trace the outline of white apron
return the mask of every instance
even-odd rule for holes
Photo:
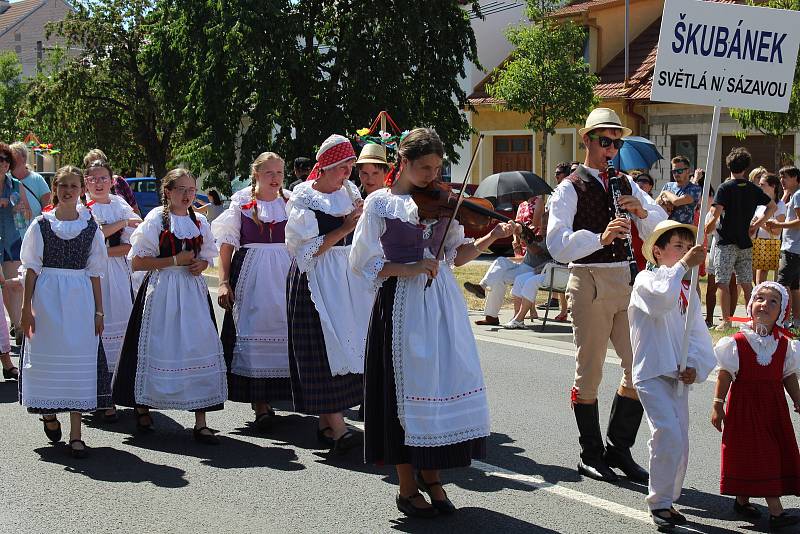
[[[351,270],[348,261],[350,246],[334,246],[317,258],[316,264],[307,274],[311,296],[320,318],[331,375],[342,375],[350,373],[363,374],[367,333],[375,295],[375,284]]]
[[[286,278],[291,262],[285,243],[253,243],[244,246],[250,249],[245,256],[236,284],[233,316],[237,334],[231,368],[232,374],[255,378],[278,378],[289,377],[288,348],[288,331],[286,301]]]
[[[146,294],[138,345],[138,358],[135,385],[135,399],[137,403],[155,408],[189,410],[206,408],[224,402],[227,397],[226,368],[221,344],[210,315],[207,286],[203,276],[192,276],[186,267],[171,267],[151,272],[146,289]]]
[[[463,296],[447,263],[442,260],[436,279],[426,291],[427,276],[398,277],[392,317],[393,321],[392,355],[395,377],[398,418],[405,432],[405,445],[422,447],[443,446],[488,436],[490,432],[489,413],[482,371]]]
[[[98,358],[99,337],[95,335],[94,302],[90,278],[85,270],[49,268],[44,267],[38,277],[32,300],[32,309],[35,316],[35,331],[32,337],[25,343],[22,374],[22,404],[27,407],[49,409],[70,409],[76,411],[88,411],[103,407],[97,406]]]
[[[129,318],[133,307],[131,272],[127,259],[123,256],[108,258],[106,274],[101,278],[102,300],[105,314],[104,329],[102,336],[103,345],[107,361],[109,372],[113,373],[115,369],[121,352]]]

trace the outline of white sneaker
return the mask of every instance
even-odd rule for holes
[[[502,326],[506,329],[525,329],[526,327],[524,322],[514,319],[513,319],[507,323],[506,323]]]

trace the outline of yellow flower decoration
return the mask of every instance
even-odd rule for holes
[[[364,136],[368,134],[370,130],[368,129],[370,128],[363,128],[356,131],[357,135],[362,136]]]

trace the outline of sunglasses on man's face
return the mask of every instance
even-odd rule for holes
[[[671,170],[672,175],[678,175],[683,174],[683,173],[688,171],[690,169],[686,168],[677,168]]]
[[[607,148],[613,144],[614,148],[618,150],[624,145],[624,139],[614,139],[604,136],[595,136],[589,135],[590,139],[597,140],[602,148]]]

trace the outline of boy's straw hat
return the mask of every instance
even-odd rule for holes
[[[697,231],[697,227],[689,224],[683,224],[673,220],[666,220],[657,224],[657,225],[651,234],[644,242],[642,248],[642,253],[647,261],[655,265],[656,261],[653,254],[653,247],[660,236],[670,230],[683,227],[691,231],[696,239]]]
[[[362,149],[356,164],[369,163],[380,165],[387,165],[386,151],[384,146],[376,143],[367,143]]]

